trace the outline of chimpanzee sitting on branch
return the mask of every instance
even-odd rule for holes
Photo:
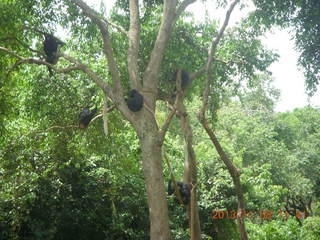
[[[143,106],[144,100],[143,95],[142,95],[135,89],[133,89],[129,91],[128,96],[125,100],[129,109],[134,112],[137,112],[141,110]]]
[[[47,62],[53,65],[57,63],[58,59],[57,54],[59,45],[63,46],[65,43],[60,40],[52,35],[47,33],[45,33],[45,39],[43,43],[43,48],[46,55],[46,62]],[[52,74],[52,70],[49,66],[48,69],[51,76]]]
[[[190,189],[188,185],[182,182],[176,181],[179,192],[180,190],[181,199],[184,205],[188,205],[190,201],[191,194]],[[168,183],[168,195],[172,195],[175,191],[175,186],[171,179],[170,179]],[[180,203],[177,197],[177,196],[176,197],[176,202]]]
[[[86,109],[85,109],[81,111],[79,115],[79,128],[84,129],[86,129],[88,126],[90,122],[93,118],[97,111],[97,109],[92,110]]]

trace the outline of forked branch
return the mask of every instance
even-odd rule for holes
[[[104,45],[103,50],[106,56],[108,61],[108,65],[113,81],[115,85],[115,92],[120,94],[122,97],[122,91],[120,81],[120,77],[118,67],[115,61],[112,48],[107,25],[99,15],[96,11],[89,7],[86,3],[81,0],[69,0],[72,2],[82,9],[83,13],[93,21],[98,27],[102,35],[102,37]]]

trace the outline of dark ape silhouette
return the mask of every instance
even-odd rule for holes
[[[190,201],[191,194],[190,189],[188,185],[182,182],[177,181],[178,190],[180,191],[181,199],[184,205],[188,205]],[[171,179],[170,179],[168,183],[168,195],[172,195],[175,191],[175,187]],[[180,203],[177,197],[177,196],[176,197],[176,202]]]
[[[142,109],[144,101],[143,95],[140,94],[137,90],[133,89],[129,91],[128,96],[125,100],[129,109],[134,112],[140,111]]]
[[[43,48],[46,55],[46,62],[47,62],[53,65],[57,63],[58,59],[57,54],[59,45],[63,46],[65,43],[60,40],[52,35],[46,33],[45,35],[45,39],[43,43]],[[53,75],[52,69],[49,66],[48,68],[50,75]]]
[[[79,128],[84,129],[86,129],[88,126],[90,122],[93,118],[97,111],[97,109],[92,110],[86,109],[84,109],[80,112],[79,117]]]

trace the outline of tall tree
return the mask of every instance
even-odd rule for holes
[[[243,190],[240,181],[240,173],[221,146],[213,131],[209,126],[206,113],[210,112],[209,108],[222,84],[231,84],[238,74],[248,79],[259,71],[264,71],[276,57],[267,52],[263,51],[255,33],[246,33],[244,25],[226,34],[226,30],[232,11],[240,0],[235,0],[231,3],[221,28],[217,31],[215,23],[209,22],[208,26],[188,24],[182,17],[184,10],[196,0],[187,0],[181,1],[173,0],[155,1],[151,4],[155,11],[149,11],[150,1],[144,1],[142,5],[138,0],[118,1],[109,18],[105,17],[103,12],[98,12],[81,0],[36,0],[31,1],[17,0],[13,2],[3,2],[1,12],[9,21],[1,21],[1,26],[9,23],[9,27],[1,28],[0,32],[3,37],[0,48],[1,54],[7,56],[10,61],[6,62],[6,73],[12,73],[21,65],[28,65],[22,70],[31,75],[34,69],[32,65],[50,67],[56,75],[70,76],[66,84],[61,77],[61,82],[57,83],[58,77],[52,76],[49,81],[39,88],[39,93],[50,83],[69,89],[71,83],[78,86],[77,80],[85,81],[89,78],[103,93],[104,101],[112,104],[133,127],[138,137],[141,149],[142,163],[148,200],[150,224],[150,239],[171,239],[163,172],[162,147],[172,118],[176,115],[180,117],[186,144],[186,173],[184,178],[191,187],[191,203],[188,208],[191,231],[191,239],[200,239],[201,234],[197,204],[197,178],[196,159],[193,147],[192,131],[184,103],[185,97],[180,70],[178,74],[175,93],[167,91],[166,85],[170,85],[167,80],[176,68],[190,68],[190,79],[194,82],[199,82],[200,88],[193,91],[202,92],[203,102],[199,118],[234,180],[238,199],[239,221],[241,239],[247,239],[243,216],[244,204]],[[57,27],[57,23],[69,30],[71,36],[65,47],[68,51],[58,51],[53,54],[57,61],[45,62],[46,57],[42,50],[43,35],[52,34]],[[155,113],[158,109],[156,102],[160,100],[168,101],[171,109],[162,126],[158,124]],[[129,98],[139,94],[142,108],[128,104]],[[190,44],[188,49],[181,48],[179,44]],[[130,92],[129,97],[125,97],[127,90],[135,90]],[[12,79],[19,79],[19,76],[12,75]],[[104,121],[106,125],[107,120],[105,111]],[[59,129],[65,129],[65,127],[53,126]],[[51,114],[49,105],[47,112]],[[167,54],[171,57],[166,60]],[[21,7],[21,12],[16,10]]]

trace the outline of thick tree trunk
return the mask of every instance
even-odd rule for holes
[[[155,121],[145,121],[141,126],[139,137],[142,150],[143,171],[145,179],[146,187],[148,198],[149,211],[150,225],[150,240],[167,240],[171,239],[170,231],[169,226],[168,209],[167,205],[166,194],[164,183],[161,146],[159,139],[158,129],[156,125]]]

